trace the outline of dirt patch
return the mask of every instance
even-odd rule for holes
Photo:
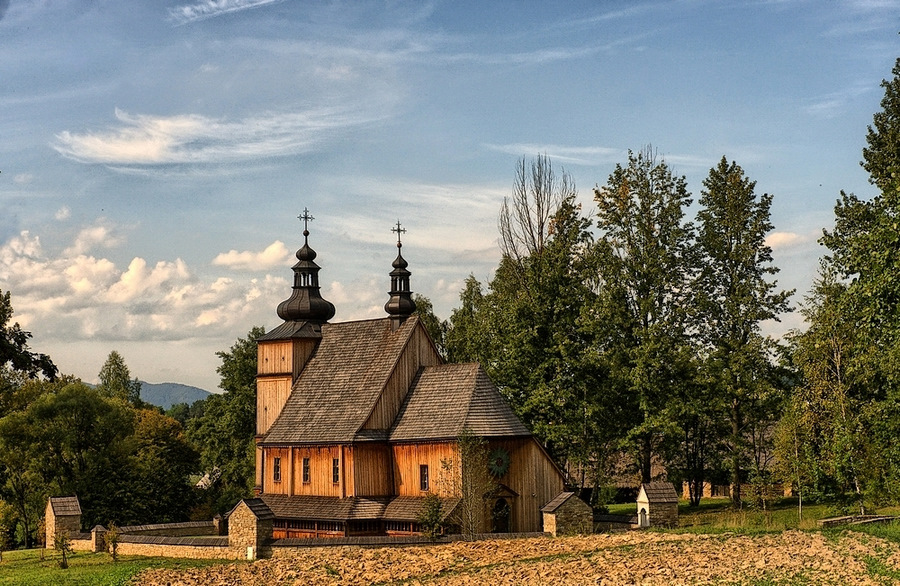
[[[382,548],[311,548],[286,558],[184,570],[147,570],[135,582],[147,586],[242,585],[291,585],[324,584],[347,586],[367,584],[454,585],[555,584],[591,585],[638,584],[675,586],[681,584],[884,584],[900,574],[900,548],[897,544],[858,533],[849,533],[831,538],[817,532],[788,532],[757,536],[670,534],[639,532],[563,538],[541,538],[463,542],[431,546]]]

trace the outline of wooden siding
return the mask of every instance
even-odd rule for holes
[[[290,376],[271,376],[258,376],[257,381],[257,435],[265,435],[283,408],[290,394],[292,381]]]
[[[449,497],[454,496],[454,483],[442,469],[441,463],[443,459],[458,462],[458,452],[455,442],[439,442],[437,443],[398,444],[392,445],[393,459],[394,494],[401,496],[423,496],[427,494],[420,489],[420,465],[428,465],[430,486],[428,491],[443,497]]]
[[[507,440],[490,440],[488,448],[489,452],[499,447],[504,449],[510,454],[510,463],[507,474],[497,480],[517,493],[517,497],[507,498],[511,508],[510,532],[533,532],[542,530],[542,515],[540,509],[565,489],[563,476],[534,438],[523,438]]]
[[[291,375],[294,381],[306,363],[312,355],[317,345],[317,340],[309,339],[295,339],[291,340],[263,341],[258,342],[258,375]]]
[[[390,428],[397,416],[401,405],[407,393],[412,382],[420,367],[436,365],[442,362],[421,323],[418,323],[407,344],[404,348],[378,400],[363,429],[386,429]]]
[[[391,473],[392,469],[390,448],[385,444],[356,444],[352,450],[354,496],[388,496],[392,494],[393,483]]]
[[[345,486],[352,487],[352,483],[347,482],[348,475],[352,479],[352,455],[349,448],[338,446],[313,446],[311,447],[268,447],[263,449],[264,467],[264,493],[269,494],[335,496],[339,497],[354,496],[345,490]],[[332,480],[332,460],[337,457],[341,463],[340,481],[334,484]],[[282,481],[274,482],[274,457],[281,457],[281,469]],[[303,483],[303,458],[310,458],[310,482]]]

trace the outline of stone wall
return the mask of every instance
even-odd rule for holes
[[[589,534],[593,531],[593,513],[591,508],[579,498],[573,497],[568,499],[552,512],[543,512],[543,523],[544,531],[554,536],[562,535]]]
[[[678,503],[653,503],[649,516],[650,525],[654,527],[676,527],[678,524]]]

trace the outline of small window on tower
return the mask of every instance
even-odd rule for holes
[[[273,467],[273,480],[277,482],[281,481],[281,457],[275,457]]]
[[[429,491],[429,474],[428,465],[420,465],[420,491]]]
[[[310,459],[307,457],[302,459],[302,483],[310,483]]]
[[[333,458],[332,477],[333,483],[339,483],[340,479],[340,460],[337,458]]]

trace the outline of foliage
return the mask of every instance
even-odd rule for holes
[[[28,345],[28,340],[33,336],[30,332],[22,330],[18,323],[9,324],[13,314],[10,293],[0,290],[0,368],[22,373],[29,378],[35,378],[39,376],[52,380],[57,376],[58,372],[57,368],[52,362],[49,356],[31,351]]]
[[[595,189],[594,198],[597,205],[597,226],[600,232],[596,247],[598,272],[605,309],[613,315],[608,321],[620,326],[619,333],[611,333],[610,345],[618,352],[621,384],[618,397],[627,402],[629,414],[625,442],[635,456],[643,482],[651,481],[651,461],[660,451],[671,420],[664,414],[669,398],[683,391],[679,387],[686,378],[690,358],[686,338],[686,308],[691,272],[690,243],[694,227],[684,221],[684,209],[692,203],[684,178],[674,176],[665,161],[658,161],[652,149],[648,147],[637,153],[629,152],[627,166],[617,165],[604,187]]]
[[[68,569],[68,556],[72,554],[71,540],[68,531],[63,530],[57,531],[54,537],[54,549],[60,553],[61,557],[59,561],[59,567],[62,569]]]
[[[788,300],[794,291],[777,291],[777,283],[766,278],[779,271],[772,263],[772,251],[764,240],[773,227],[770,220],[771,194],[755,195],[755,182],[746,177],[741,167],[723,157],[704,181],[699,203],[697,240],[698,272],[692,288],[694,297],[691,301],[694,326],[704,360],[704,380],[720,403],[721,412],[716,414],[729,424],[726,440],[734,505],[740,506],[740,485],[745,480],[744,467],[749,465],[757,479],[766,476],[760,441],[771,435],[766,429],[776,420],[781,408],[780,389],[773,383],[771,355],[773,342],[760,335],[760,324],[790,310]]]
[[[423,535],[432,540],[436,540],[441,534],[444,528],[442,504],[440,499],[437,494],[429,492],[424,499],[420,513],[417,517],[417,521],[422,531]]]
[[[103,396],[122,400],[134,405],[140,404],[140,397],[141,383],[137,378],[131,379],[130,371],[121,355],[114,349],[108,356],[98,375],[100,383],[97,387],[98,392]]]
[[[446,322],[441,321],[434,313],[433,306],[429,298],[419,294],[414,294],[413,298],[416,308],[414,315],[417,315],[437,348],[440,355],[446,358],[446,352],[445,338],[447,326]]]
[[[483,529],[485,522],[487,499],[494,494],[497,484],[488,469],[488,452],[486,440],[476,435],[466,428],[457,436],[458,454],[458,462],[442,461],[442,472],[445,477],[444,482],[448,484],[449,493],[458,495],[460,501],[453,511],[452,518],[466,537],[471,539]]]
[[[118,562],[118,548],[120,537],[120,529],[114,522],[110,522],[104,537],[106,546],[111,556],[113,563]]]
[[[223,394],[211,396],[203,402],[201,415],[188,421],[188,438],[198,449],[202,469],[208,471],[218,468],[221,472],[218,482],[207,490],[204,499],[213,513],[223,513],[230,509],[237,501],[251,495],[255,477],[256,389],[255,384],[257,369],[257,349],[256,340],[266,332],[263,327],[253,327],[244,338],[239,338],[227,352],[216,352],[223,362],[217,369]]]

